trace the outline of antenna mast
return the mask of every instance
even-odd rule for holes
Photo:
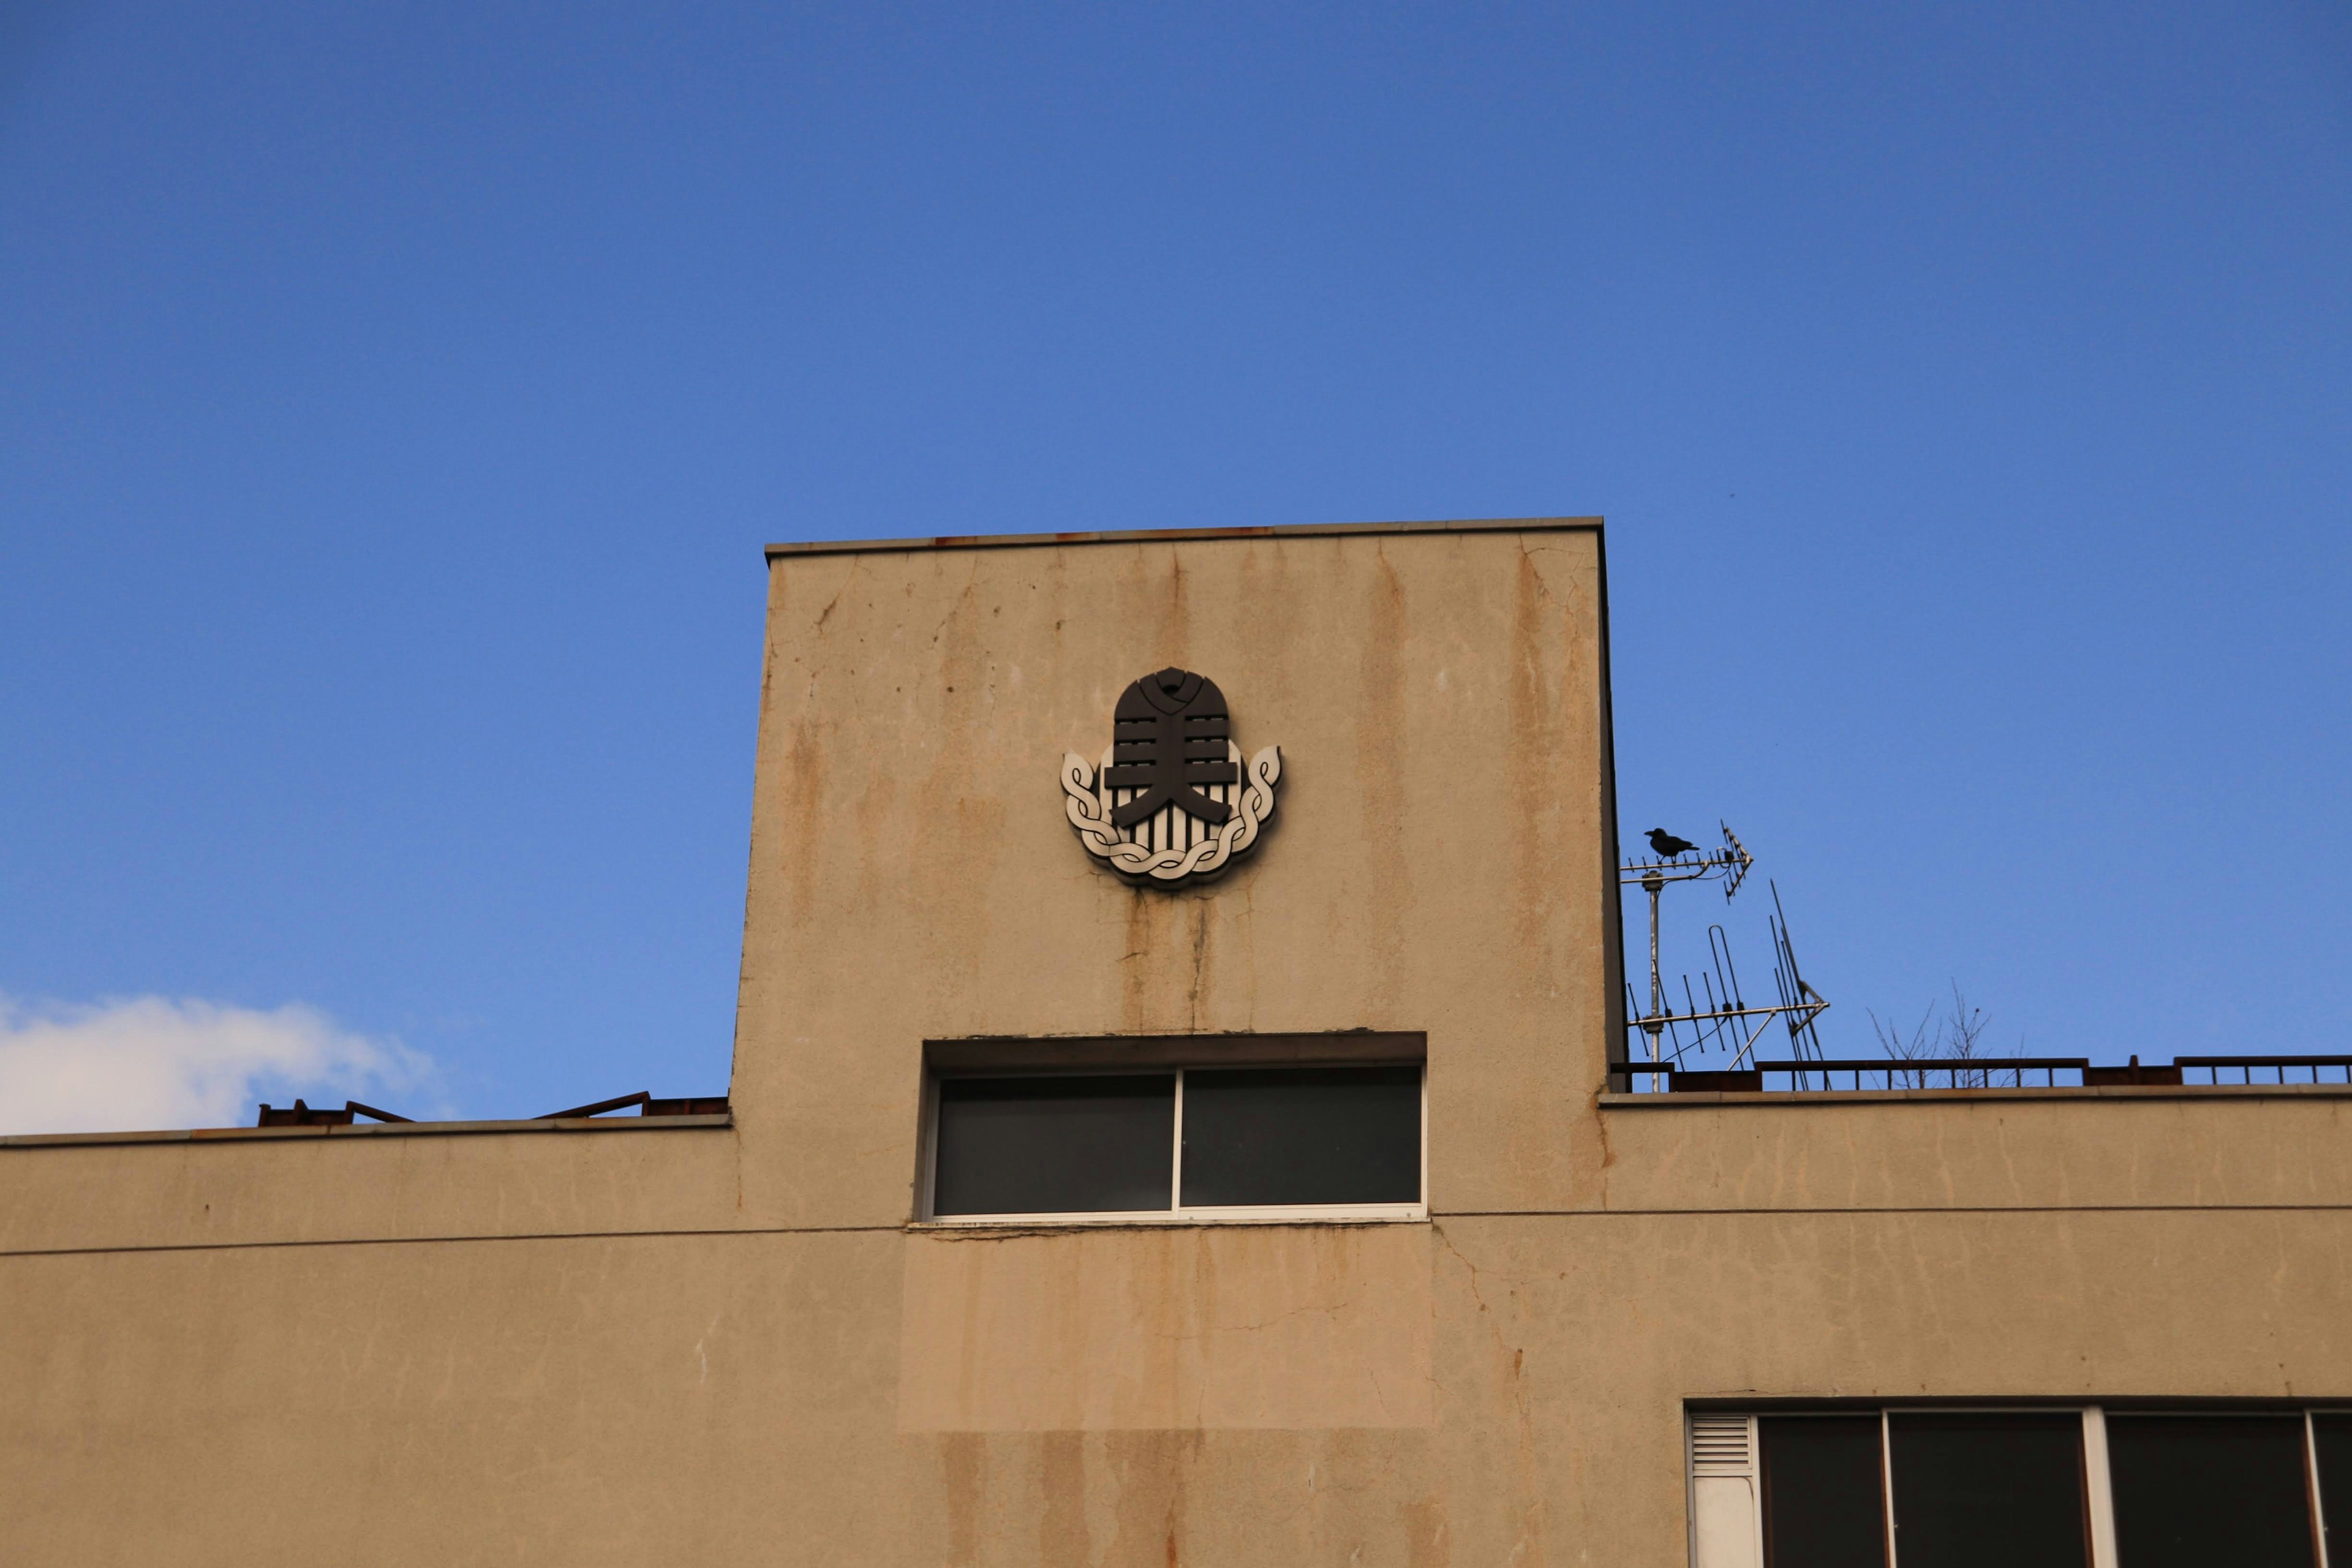
[[[1738,1068],[1775,1018],[1784,1021],[1798,1058],[1822,1056],[1813,1022],[1830,1005],[1801,977],[1777,889],[1773,889],[1774,913],[1771,917],[1778,1005],[1754,1007],[1745,1003],[1722,926],[1709,925],[1712,974],[1701,974],[1706,1006],[1685,975],[1685,1008],[1678,1013],[1671,1007],[1664,989],[1660,955],[1660,910],[1663,892],[1671,883],[1721,881],[1727,903],[1737,894],[1753,863],[1753,856],[1727,825],[1719,822],[1724,847],[1687,860],[1679,856],[1626,862],[1620,868],[1621,886],[1640,885],[1648,895],[1651,990],[1647,1011],[1629,994],[1629,1026],[1641,1030],[1653,1063],[1718,1047],[1732,1050],[1730,1068]]]

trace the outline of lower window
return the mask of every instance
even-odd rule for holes
[[[2352,1561],[2352,1411],[2107,1410],[2095,1407],[2051,1410],[1851,1410],[1762,1414],[1695,1413],[1690,1419],[1692,1549],[1696,1568],[2326,1568],[2331,1540],[2338,1564]]]
[[[1423,1211],[1423,1070],[1414,1064],[1191,1068],[1126,1072],[941,1076],[935,1082],[925,1218],[940,1220],[1310,1217],[1417,1217]]]

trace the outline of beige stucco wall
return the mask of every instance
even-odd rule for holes
[[[1668,1563],[1683,1562],[1683,1402],[1720,1396],[2352,1396],[2352,1157],[2344,1095],[2117,1092],[1801,1103],[1619,1103],[1603,1096],[1610,933],[1600,536],[1591,528],[1296,535],[779,556],[772,590],[732,1127],[302,1136],[0,1151],[0,1563]],[[1433,1218],[1429,1223],[971,1233],[911,1229],[924,1041],[999,1035],[1349,1030],[1426,1032]],[[1167,662],[1211,673],[1231,700],[1243,748],[1284,747],[1279,826],[1255,859],[1210,889],[1130,890],[1088,862],[1060,815],[1060,755],[1100,752],[1119,688]]]
[[[1454,1083],[1433,1106],[1431,1191],[1449,1207],[1522,1208],[1562,1202],[1598,1153],[1570,1135],[1606,1031],[1601,684],[1600,536],[1591,528],[1239,539],[779,557],[772,586],[735,1098],[762,1193],[794,1219],[896,1224],[910,1215],[920,1039],[974,1036],[1367,1029],[1427,1030],[1433,1071]],[[1223,689],[1244,753],[1279,744],[1285,767],[1275,828],[1255,857],[1205,890],[1171,894],[1129,889],[1085,855],[1064,817],[1058,773],[1064,753],[1101,754],[1122,688],[1168,664],[1202,670]]]

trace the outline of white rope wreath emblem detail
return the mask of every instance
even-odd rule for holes
[[[1243,787],[1234,813],[1216,832],[1184,849],[1171,847],[1153,850],[1121,836],[1112,823],[1110,790],[1097,783],[1102,772],[1077,753],[1065,753],[1061,773],[1067,817],[1089,853],[1108,862],[1113,870],[1129,879],[1171,885],[1215,875],[1254,846],[1263,824],[1273,816],[1281,769],[1280,748],[1272,746],[1258,752],[1242,771]],[[1227,742],[1231,759],[1239,765],[1243,756],[1238,747]],[[1112,750],[1104,751],[1099,769],[1111,766]]]

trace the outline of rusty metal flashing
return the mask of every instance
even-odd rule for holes
[[[771,542],[763,549],[767,558],[847,553],[1213,541],[1449,533],[1563,531],[1601,531],[1603,520],[1595,516],[1147,530],[904,538],[885,540]]]
[[[428,1122],[415,1121],[389,1124],[344,1124],[9,1135],[0,1136],[0,1149],[101,1145],[243,1142],[488,1134],[664,1131],[733,1127],[731,1111],[711,1114]]]
[[[297,1098],[289,1108],[278,1108],[265,1102],[259,1105],[256,1127],[346,1125],[353,1123],[357,1116],[365,1115],[379,1123],[409,1123],[415,1119],[388,1111],[354,1100],[348,1100],[341,1110],[324,1106],[310,1108],[303,1098]]]

